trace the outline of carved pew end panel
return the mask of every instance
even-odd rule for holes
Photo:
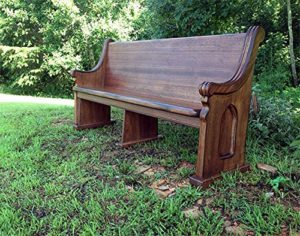
[[[219,158],[223,160],[226,159],[233,157],[235,152],[236,142],[237,118],[237,111],[235,107],[231,104],[225,110],[222,116],[221,121],[220,129],[219,146],[218,151],[219,149]]]
[[[243,86],[242,88],[234,93],[227,95],[215,95],[209,98],[208,102],[204,104],[206,111],[205,115],[200,116],[200,122],[199,145],[198,157],[196,165],[196,175],[190,178],[191,184],[206,187],[215,180],[221,178],[221,173],[233,170],[239,170],[243,172],[250,170],[249,165],[245,163],[245,148],[248,119],[250,105],[251,83],[251,77]]]

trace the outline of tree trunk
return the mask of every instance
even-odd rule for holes
[[[296,71],[295,58],[293,44],[293,38],[292,21],[292,16],[290,0],[287,0],[287,4],[288,22],[289,40],[289,49],[291,64],[292,73],[293,81],[293,85],[296,87],[298,84],[298,80]]]

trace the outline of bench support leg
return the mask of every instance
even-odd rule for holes
[[[239,170],[242,172],[249,170],[249,165],[245,163],[245,154],[246,134],[248,123],[248,117],[250,104],[251,82],[250,78],[241,89],[234,93],[226,96],[224,95],[215,95],[209,98],[209,102],[203,104],[200,114],[200,128],[199,137],[198,156],[196,164],[196,174],[190,178],[191,184],[204,187],[205,188],[215,180],[221,177],[221,173],[234,170]]]
[[[74,127],[79,130],[84,129],[91,128],[95,128],[110,124],[111,124],[111,117],[110,106],[100,104],[79,98],[78,98],[75,93],[75,122]]]
[[[158,138],[158,120],[159,119],[148,116],[129,111],[125,110],[124,114],[123,127],[122,141],[121,146],[123,147],[127,147],[131,145],[147,141],[153,140]]]

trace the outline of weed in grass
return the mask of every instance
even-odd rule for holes
[[[181,178],[183,179],[188,177],[192,175],[194,173],[194,169],[193,169],[186,167],[182,167],[178,169],[177,168],[177,173],[180,177]]]

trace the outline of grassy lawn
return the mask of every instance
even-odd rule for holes
[[[0,235],[162,235],[215,235],[244,232],[242,234],[265,234],[269,235],[300,232],[300,159],[291,156],[286,150],[278,150],[272,146],[261,146],[249,135],[247,146],[247,159],[253,171],[243,174],[237,172],[223,175],[223,180],[218,181],[207,190],[198,189],[185,184],[187,177],[193,173],[192,165],[195,161],[198,141],[196,129],[161,121],[159,125],[160,133],[165,137],[161,140],[124,149],[117,145],[121,138],[122,114],[121,110],[113,109],[113,116],[116,121],[114,125],[98,129],[79,131],[73,130],[73,108],[65,106],[32,104],[0,104]],[[175,193],[163,199],[151,186],[161,179],[168,185],[175,188]],[[275,167],[279,170],[274,174],[256,168],[256,163],[265,163]],[[185,214],[185,209],[196,209],[196,214]],[[146,167],[152,171],[137,171],[142,167]]]

